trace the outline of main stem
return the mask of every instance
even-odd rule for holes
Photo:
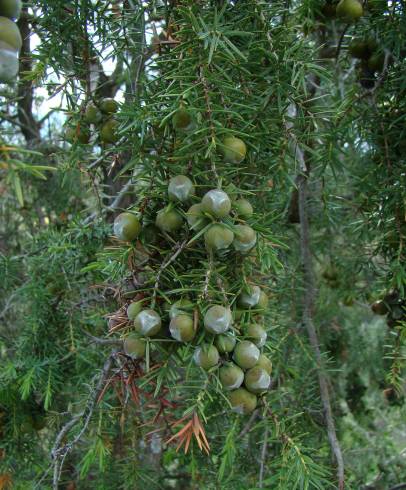
[[[344,465],[343,458],[339,442],[337,438],[327,379],[324,370],[317,332],[313,320],[313,315],[316,293],[314,282],[311,252],[310,245],[308,211],[307,209],[308,173],[299,176],[298,181],[299,203],[300,229],[300,244],[305,283],[303,321],[306,327],[311,345],[317,365],[317,372],[321,396],[327,428],[329,442],[337,464],[338,490],[344,490]]]

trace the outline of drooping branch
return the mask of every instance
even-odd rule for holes
[[[321,396],[327,428],[328,437],[333,454],[337,464],[338,489],[343,490],[345,481],[344,478],[344,463],[340,445],[337,437],[329,390],[328,381],[326,376],[320,349],[320,344],[313,319],[316,294],[313,271],[310,243],[308,210],[307,206],[308,188],[308,173],[304,155],[296,140],[296,155],[299,161],[303,173],[298,177],[299,206],[300,228],[300,245],[305,284],[304,302],[303,309],[303,322],[306,328],[317,366],[317,372]]]

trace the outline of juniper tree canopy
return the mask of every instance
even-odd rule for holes
[[[405,187],[406,92],[405,85],[406,21],[403,1],[367,0],[268,2],[260,0],[34,1],[3,0],[0,11],[0,489],[258,489],[396,489],[406,482],[404,417],[406,200]]]

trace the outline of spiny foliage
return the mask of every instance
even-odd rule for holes
[[[48,456],[59,430],[78,414],[77,422],[61,442],[61,448],[80,434],[80,442],[66,458],[60,484],[68,488],[206,488],[329,488],[335,485],[313,354],[301,325],[304,284],[300,260],[296,176],[302,172],[296,146],[303,150],[309,170],[311,242],[319,297],[314,318],[319,330],[346,465],[348,487],[356,489],[375,480],[387,487],[406,478],[400,451],[403,436],[393,439],[390,426],[399,427],[404,416],[403,397],[405,191],[404,187],[404,7],[396,1],[379,12],[366,4],[364,17],[353,27],[325,17],[325,5],[318,2],[180,2],[57,2],[36,2],[28,12],[34,16],[32,27],[40,41],[34,54],[36,63],[25,79],[44,86],[50,95],[61,94],[68,125],[63,127],[58,115],[34,152],[20,154],[16,149],[2,150],[1,178],[12,184],[2,204],[0,277],[2,297],[0,423],[1,432],[0,481],[14,480],[16,488],[25,488],[43,476],[39,488],[51,488]],[[263,320],[268,336],[264,349],[273,361],[273,388],[262,399],[254,419],[232,414],[215,368],[206,372],[195,366],[191,356],[203,339],[203,314],[212,302],[231,305],[237,327],[258,318],[249,309],[240,316],[235,299],[250,283],[259,284],[271,300]],[[257,234],[256,255],[245,257],[231,250],[218,255],[206,250],[202,231],[190,230],[185,221],[187,206],[169,204],[167,189],[171,176],[188,175],[196,187],[195,203],[209,190],[220,187],[233,199],[247,197],[255,212],[248,222]],[[127,358],[119,342],[133,329],[125,311],[132,295],[158,310],[167,327],[169,306],[185,296],[195,305],[194,324],[201,325],[193,344],[178,345],[171,337],[146,339],[145,362]],[[382,70],[368,74],[370,87],[365,89],[365,66],[349,57],[348,46],[354,37],[374,37],[389,55]],[[143,227],[138,241],[127,244],[115,240],[110,222],[123,209],[140,217]],[[118,113],[91,125],[84,123],[86,104],[115,96],[121,102]],[[172,236],[155,228],[156,214],[168,204],[182,215],[183,227]],[[222,150],[224,139],[232,134],[247,143],[247,157],[240,163],[225,161]],[[173,117],[180,107],[188,110],[193,122],[186,132],[175,128]],[[100,132],[112,116],[117,122],[116,144],[108,145]],[[368,304],[381,298],[388,305],[387,324],[372,313]],[[44,183],[37,179],[38,163],[59,169]],[[9,119],[1,123],[10,142],[17,140]],[[117,66],[110,79],[102,72],[107,58]],[[127,181],[129,185],[117,206],[107,207]],[[103,379],[102,366],[111,355],[115,366]],[[188,446],[187,455],[177,451],[170,439]],[[239,222],[233,214],[224,220],[231,231]],[[10,88],[3,91],[13,109],[17,105]],[[210,447],[210,456],[198,451],[206,438]],[[60,136],[73,127],[71,143]],[[89,425],[84,422],[91,406]]]

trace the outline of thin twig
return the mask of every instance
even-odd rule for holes
[[[3,309],[0,313],[0,319],[2,319],[6,314],[11,307],[14,299],[17,295],[18,294],[18,290],[16,291],[15,291],[8,297],[6,301]]]
[[[344,37],[349,27],[349,24],[347,24],[345,28],[343,30],[340,37],[335,54],[335,59],[338,60],[342,44]]]
[[[151,305],[152,310],[155,306],[157,293],[159,286],[160,279],[163,272],[179,255],[184,249],[188,243],[188,239],[185,239],[182,243],[178,242],[175,246],[175,251],[167,260],[163,261],[157,273],[152,296]]]
[[[97,337],[92,335],[88,332],[82,329],[82,331],[85,335],[91,339],[93,343],[96,343],[102,345],[116,345],[121,346],[123,345],[123,341],[119,339],[105,339]]]
[[[204,74],[203,70],[203,66],[200,66],[199,71],[199,78],[201,82],[203,87],[204,95],[206,106],[206,111],[207,117],[209,121],[210,127],[211,140],[212,144],[215,144],[216,138],[216,133],[213,121],[212,115],[213,111],[212,110],[209,92],[209,86]],[[220,185],[220,178],[217,171],[215,159],[211,151],[211,168],[217,183],[217,185]],[[208,146],[208,140],[207,143]]]
[[[268,439],[268,435],[269,429],[267,425],[265,429],[265,430],[263,443],[261,453],[260,465],[259,482],[258,484],[259,488],[263,488],[263,482],[265,470],[265,464],[267,452]]]
[[[386,76],[388,70],[389,62],[392,56],[389,50],[385,48],[384,53],[385,51],[384,64],[382,70],[373,88],[368,91],[368,95],[372,95],[382,84]]]
[[[205,279],[203,289],[200,298],[203,300],[207,299],[209,295],[209,291],[210,281],[213,269],[213,254],[211,250],[209,250],[209,258],[208,267],[205,275]]]
[[[259,410],[257,409],[252,412],[252,413],[246,424],[236,438],[236,441],[244,437],[251,429],[254,423],[258,417],[259,415]]]
[[[132,186],[133,184],[131,177],[128,181],[119,192],[115,197],[111,204],[103,209],[100,214],[103,215],[116,211],[119,207],[123,199]],[[86,225],[90,223],[98,216],[98,212],[94,212],[84,220],[82,224]]]

